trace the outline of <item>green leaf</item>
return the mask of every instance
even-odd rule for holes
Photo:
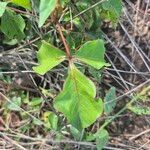
[[[87,78],[73,65],[72,65],[70,69],[68,74],[69,74],[64,85],[64,89],[63,90],[56,98],[54,102],[54,107],[59,111],[63,113],[67,118],[70,123],[76,128],[80,130],[89,126],[93,123],[94,123],[97,118],[102,114],[103,108],[103,104],[101,99],[96,100],[94,99],[96,95],[96,89],[92,81]]]
[[[13,13],[14,12],[9,11],[5,11],[5,12],[1,18],[1,23],[0,28],[3,33],[10,39],[16,39],[20,41],[21,40],[25,37],[24,31],[25,25],[24,19],[21,16],[21,15]]]
[[[34,117],[33,122],[35,125],[39,125],[39,126],[43,125],[43,122],[37,118],[35,118]]]
[[[38,23],[39,27],[43,27],[42,26],[45,22],[46,20],[53,11],[55,8],[57,4],[57,0],[40,0],[39,16],[39,22]]]
[[[21,98],[19,97],[13,97],[10,103],[8,103],[7,108],[14,111],[20,111],[21,102]]]
[[[97,69],[100,69],[105,66],[109,66],[109,65],[107,62],[106,64],[104,59],[105,49],[103,40],[94,40],[96,41],[91,41],[86,43],[82,46],[81,47],[77,52],[75,56],[78,59],[84,62],[85,63],[90,65]]]
[[[117,23],[122,11],[122,0],[111,0],[107,1],[104,1],[102,4],[103,9],[106,10],[106,14],[105,17],[110,20],[114,23]]]
[[[114,100],[116,97],[116,88],[115,87],[111,87],[107,94],[106,95],[104,99],[104,111],[106,114],[110,114],[113,110],[116,105],[116,101]]]
[[[31,5],[30,0],[11,0],[11,2],[17,5],[25,8],[26,9],[31,10]]]
[[[48,118],[49,122],[50,122],[51,126],[52,129],[57,130],[58,120],[58,118],[56,114],[52,113],[51,113]]]
[[[38,73],[42,75],[43,75],[48,71],[52,69],[52,68],[56,66],[60,63],[65,60],[65,53],[59,49],[44,41],[43,40],[42,45],[37,55],[39,63],[39,66],[33,67],[33,70]]]
[[[46,126],[48,129],[52,129],[57,130],[58,123],[58,119],[57,115],[52,112],[48,111],[46,112],[45,112],[43,117],[45,124],[46,122]]]
[[[129,110],[138,115],[150,115],[150,107],[145,107],[137,105],[132,105],[134,104],[128,106],[128,108]]]
[[[36,97],[38,98],[32,98],[32,99],[29,103],[29,105],[33,107],[34,106],[40,105],[43,101],[43,99]]]
[[[81,132],[77,129],[75,127],[71,126],[70,129],[70,131],[74,138],[78,141],[80,140],[82,135],[81,136],[82,132]]]
[[[8,3],[6,2],[0,2],[0,18],[2,16],[5,11],[6,7]]]
[[[104,1],[102,4],[103,9],[110,11],[112,11],[113,10],[116,15],[119,16],[120,16],[122,9],[122,0],[111,0],[107,1]]]
[[[102,150],[107,143],[109,139],[109,132],[108,134],[107,130],[103,129],[99,131],[95,134],[96,138],[96,144],[97,150]]]

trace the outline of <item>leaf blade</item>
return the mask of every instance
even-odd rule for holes
[[[103,40],[93,40],[95,41],[90,41],[86,43],[82,46],[80,48],[76,53],[75,57],[85,63],[92,66],[93,67],[97,69],[100,69],[105,66],[109,66],[109,65],[107,62],[106,64],[104,59],[105,49]]]
[[[97,150],[102,150],[107,143],[109,139],[109,134],[107,130],[103,129],[99,131],[95,134],[96,140],[96,142]]]
[[[59,49],[44,41],[43,40],[42,45],[37,55],[39,63],[39,66],[33,67],[33,69],[35,72],[40,74],[43,75],[48,71],[52,69],[52,68],[56,66],[60,63],[65,60],[65,53]]]
[[[122,1],[120,0],[111,0],[107,1],[104,1],[102,4],[103,9],[107,12],[105,12],[106,14],[105,15],[105,19],[107,19],[111,21],[112,21],[112,22],[116,27],[117,22],[118,23],[120,15],[122,11]]]
[[[110,114],[113,110],[116,105],[116,101],[113,99],[116,99],[116,88],[115,87],[111,87],[107,93],[104,99],[104,104],[105,102],[104,109],[104,110],[106,114]]]
[[[64,114],[72,125],[76,128],[80,130],[80,129],[85,128],[89,126],[102,114],[103,108],[102,100],[97,100],[97,102],[94,98],[96,94],[96,90],[94,85],[92,81],[87,78],[74,66],[69,72],[68,78],[66,80],[63,91],[57,96],[54,102],[54,106],[56,109]],[[87,115],[88,113],[88,117]]]
[[[31,5],[30,0],[11,0],[11,2],[22,7],[26,9],[31,10]]]
[[[5,12],[2,17],[1,20],[1,25],[0,27],[2,32],[10,39],[16,39],[20,41],[21,40],[25,37],[24,31],[25,27],[25,22],[21,15],[13,13],[14,12],[9,11],[5,11]]]
[[[43,27],[42,26],[45,22],[46,20],[55,8],[57,4],[57,0],[42,0],[40,1],[39,14],[39,22],[38,23],[39,27]]]
[[[2,16],[5,11],[6,7],[8,3],[6,2],[0,2],[0,18]]]

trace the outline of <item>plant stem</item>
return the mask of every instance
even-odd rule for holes
[[[56,25],[57,29],[58,30],[64,45],[65,46],[66,54],[69,60],[71,60],[70,48],[69,47],[64,36],[62,32],[62,27],[58,24]]]

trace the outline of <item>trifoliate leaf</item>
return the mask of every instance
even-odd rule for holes
[[[43,27],[42,26],[45,22],[46,20],[53,11],[55,8],[57,4],[57,0],[40,0],[39,16],[39,23],[38,21],[39,27]]]
[[[42,75],[43,75],[48,71],[52,69],[52,68],[56,66],[60,63],[65,60],[65,53],[59,49],[44,41],[43,40],[42,45],[37,55],[38,60],[39,62],[39,66],[33,67],[33,70],[38,73]]]
[[[94,40],[96,41],[91,41],[86,43],[82,46],[81,47],[76,53],[75,57],[80,60],[87,64],[91,65],[92,66],[97,69],[100,69],[105,66],[109,66],[109,65],[107,62],[106,64],[104,59],[105,49],[103,40]]]
[[[96,89],[92,81],[82,74],[73,64],[70,69],[68,74],[69,74],[64,85],[64,89],[63,90],[56,98],[54,102],[54,106],[56,109],[64,114],[72,125],[73,126],[78,129],[80,130],[89,126],[93,123],[94,123],[97,118],[102,114],[103,108],[103,104],[101,99],[96,100],[94,99],[96,95]]]

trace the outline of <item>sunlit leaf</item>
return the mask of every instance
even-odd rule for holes
[[[97,69],[100,69],[105,66],[109,66],[109,65],[107,62],[106,64],[104,59],[105,49],[103,40],[94,40],[96,41],[91,41],[86,43],[82,46],[81,47],[77,52],[75,56],[78,59],[84,62],[85,63],[90,65]]]
[[[36,97],[38,98],[32,98],[32,99],[29,103],[29,105],[33,107],[36,106],[37,106],[42,103],[43,99]]]
[[[40,0],[39,16],[39,22],[38,23],[40,28],[43,24],[44,24],[46,20],[55,8],[57,4],[57,0]]]
[[[58,119],[57,115],[52,112],[48,111],[46,112],[45,112],[43,117],[45,124],[46,122],[46,126],[48,129],[52,129],[57,130],[58,120]]]
[[[65,82],[63,91],[57,96],[54,102],[54,107],[59,111],[64,113],[64,114],[72,125],[76,128],[79,129],[85,128],[89,126],[93,123],[94,123],[96,119],[100,116],[103,110],[103,104],[101,99],[94,99],[96,95],[96,90],[94,85],[92,81],[90,80],[85,76],[73,65],[72,65],[69,71],[69,73],[68,77]]]
[[[65,53],[57,48],[48,43],[44,41],[43,40],[42,45],[37,55],[38,60],[39,62],[39,66],[33,67],[33,70],[38,73],[42,75],[43,75],[48,71],[52,69],[52,68],[56,66],[60,63],[65,60]]]
[[[0,18],[2,16],[5,11],[6,7],[8,3],[6,2],[0,2]]]
[[[30,0],[11,0],[10,2],[14,3],[15,4],[25,8],[29,10],[31,10],[31,5]]]

